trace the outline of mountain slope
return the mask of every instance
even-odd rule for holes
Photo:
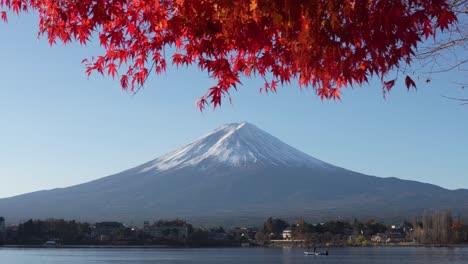
[[[407,217],[426,208],[453,208],[456,212],[468,209],[468,190],[451,191],[433,185],[393,178],[379,178],[354,172],[323,162],[293,148],[249,123],[226,125],[182,148],[139,166],[117,174],[79,185],[53,190],[36,192],[0,200],[0,213],[12,221],[34,217],[41,218],[60,217],[94,221],[103,220],[140,221],[158,218],[179,217],[193,219],[207,218],[211,221],[230,218],[259,219],[271,215],[289,217],[304,217],[321,219],[335,217],[377,217],[384,218]]]

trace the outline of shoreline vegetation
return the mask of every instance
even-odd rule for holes
[[[433,248],[437,247],[437,248],[441,247],[448,248],[463,248],[468,247],[468,243],[443,244],[424,244],[413,242],[401,242],[397,243],[371,243],[364,245],[360,244],[334,243],[316,244],[315,246],[318,248],[332,248],[355,247],[418,247]],[[292,243],[288,241],[274,241],[267,244],[261,245],[264,247],[283,247],[300,248],[304,248],[308,246],[307,244],[299,243]]]
[[[59,245],[51,247],[44,245],[14,245],[6,244],[0,246],[4,248],[21,248],[30,249],[37,248],[54,248],[77,249],[149,249],[167,249],[190,248],[227,248],[240,247],[240,245],[233,245],[229,246],[225,245],[195,246],[186,246],[182,245],[178,246],[172,245]],[[468,243],[446,244],[421,244],[410,242],[405,243],[374,244],[365,245],[333,244],[316,245],[317,248],[347,248],[370,247],[406,247],[413,248],[417,247],[426,248],[468,248]],[[249,246],[252,247],[279,248],[306,248],[308,245],[289,243],[286,240],[281,242],[274,242],[269,244],[255,245]]]
[[[376,220],[360,221],[335,220],[321,223],[309,223],[302,219],[290,223],[282,219],[269,217],[262,225],[255,227],[238,227],[227,229],[220,226],[216,227],[195,227],[186,221],[178,219],[172,220],[160,220],[153,223],[144,222],[142,226],[131,226],[116,222],[83,223],[72,220],[68,221],[62,219],[30,220],[16,225],[4,226],[5,219],[0,216],[0,246],[27,248],[146,248],[166,248],[227,247],[297,247],[304,248],[313,246],[323,248],[350,247],[468,247],[468,225],[464,225],[460,217],[453,218],[451,211],[441,211],[425,212],[422,217],[414,217],[412,223],[404,222],[393,224],[386,224]]]

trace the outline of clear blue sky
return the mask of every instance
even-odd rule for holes
[[[430,84],[419,83],[419,90],[408,92],[399,84],[384,101],[381,92],[381,86],[378,79],[366,87],[344,90],[343,102],[322,102],[309,90],[300,91],[296,85],[280,89],[278,94],[259,94],[258,89],[263,83],[258,79],[243,80],[244,84],[233,96],[233,106],[226,101],[220,110],[209,109],[200,114],[193,102],[214,84],[206,75],[195,68],[170,70],[164,75],[150,78],[144,90],[134,96],[121,90],[118,82],[94,74],[88,81],[81,60],[92,55],[100,55],[100,50],[94,43],[84,47],[74,45],[49,47],[46,38],[37,40],[37,19],[33,16],[10,17],[8,26],[0,23],[0,161],[0,198],[33,191],[73,185],[116,173],[145,162],[184,145],[225,123],[249,121],[289,144],[319,159],[359,172],[384,177],[396,177],[432,183],[451,189],[468,188],[468,108],[441,96],[468,97],[468,93],[452,82],[463,74],[457,71],[436,75]]]

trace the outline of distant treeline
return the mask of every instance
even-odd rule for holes
[[[51,240],[67,245],[88,245],[101,244],[124,245],[172,245],[195,246],[221,246],[246,244],[267,244],[273,240],[296,240],[311,244],[354,245],[367,245],[372,243],[403,242],[411,242],[423,244],[444,244],[468,242],[468,226],[464,225],[460,217],[454,218],[450,210],[442,211],[425,212],[423,216],[415,216],[412,223],[406,222],[390,225],[374,220],[360,221],[356,218],[352,221],[336,220],[319,223],[309,223],[303,220],[298,220],[293,223],[277,218],[270,217],[259,227],[245,227],[226,230],[222,227],[209,228],[195,227],[183,220],[178,219],[171,221],[161,220],[150,224],[146,221],[143,228],[131,227],[115,222],[105,222],[93,224],[59,219],[37,220],[29,220],[16,226],[11,226],[6,229],[6,242],[10,244],[39,245]]]
[[[44,221],[40,220],[33,220],[31,219],[19,225],[16,233],[10,233],[8,239],[10,243],[21,244],[38,244],[43,243],[47,240],[52,239],[56,239],[62,241],[63,243],[86,244],[90,242],[91,226],[89,223],[82,223],[74,221],[66,221],[62,219],[49,219]]]
[[[74,221],[68,221],[61,219],[33,220],[32,219],[15,226],[8,226],[6,233],[6,244],[29,245],[42,245],[47,241],[52,241],[57,242],[57,245],[163,245],[186,246],[228,246],[236,243],[240,244],[242,242],[240,238],[226,233],[222,227],[206,228],[197,228],[186,222],[178,219],[170,221],[164,220],[159,220],[154,224],[162,230],[157,237],[147,234],[143,228],[130,227],[116,222],[105,222],[93,224]],[[180,230],[177,228],[181,226],[186,227],[186,233],[183,237],[179,235]]]

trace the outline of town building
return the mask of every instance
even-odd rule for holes
[[[6,243],[10,243],[16,241],[18,237],[19,230],[19,226],[17,225],[10,225],[5,228],[6,236],[5,241]]]
[[[101,241],[103,241],[108,240],[113,232],[120,229],[124,227],[125,226],[121,223],[117,222],[100,222],[95,224],[92,228],[92,236],[96,238]]]
[[[292,239],[292,230],[290,228],[286,228],[288,229],[283,230],[282,234],[282,238],[285,240],[289,240]]]
[[[371,238],[371,242],[376,243],[382,243],[386,241],[386,236],[382,234],[378,234],[380,233],[373,235]]]
[[[390,242],[396,243],[405,241],[406,235],[402,227],[394,225],[392,225],[390,230],[389,230],[387,235],[388,237],[387,241]]]
[[[233,239],[237,241],[248,240],[255,240],[257,231],[257,229],[248,227],[237,227],[235,228],[230,230],[229,233],[231,235]]]
[[[189,234],[189,226],[183,221],[175,220],[177,221],[161,221],[151,224],[147,221],[144,222],[143,233],[153,239],[167,239],[179,241],[184,241],[188,238]]]
[[[209,241],[217,241],[219,242],[228,240],[228,237],[226,233],[222,232],[208,232],[207,237]]]
[[[143,233],[148,236],[152,238],[153,238],[157,239],[162,238],[162,233],[160,229],[154,224],[150,225],[148,221],[145,221],[144,224],[143,229]]]

